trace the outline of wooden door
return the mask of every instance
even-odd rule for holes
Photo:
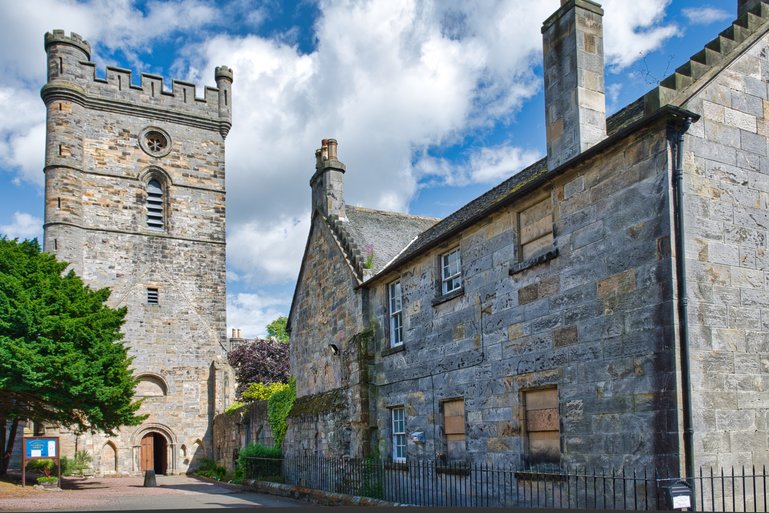
[[[141,441],[140,460],[140,467],[142,472],[149,470],[154,470],[154,436],[150,433],[144,436]]]

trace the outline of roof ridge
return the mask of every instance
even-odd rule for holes
[[[351,209],[365,212],[381,214],[398,216],[408,218],[418,219],[423,220],[441,220],[442,218],[438,217],[428,216],[424,216],[413,214],[394,211],[390,211],[359,206],[346,205],[346,209]]]

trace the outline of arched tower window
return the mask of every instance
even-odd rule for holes
[[[153,229],[164,230],[164,190],[162,185],[157,179],[153,178],[147,183],[147,226]]]

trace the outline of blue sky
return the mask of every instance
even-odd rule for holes
[[[38,93],[45,80],[44,32],[54,29],[77,32],[90,41],[101,75],[108,64],[193,82],[213,86],[213,67],[224,63],[234,69],[233,99],[234,123],[227,141],[228,327],[240,328],[245,336],[262,335],[267,322],[288,311],[309,224],[310,178],[314,170],[314,152],[322,138],[333,137],[339,141],[339,157],[347,166],[345,193],[348,203],[442,218],[543,155],[544,145],[540,23],[560,5],[559,0],[377,0],[373,1],[185,0],[161,1],[103,0],[39,0],[0,3],[0,148],[0,233],[16,238],[41,237],[43,212],[43,166],[45,110]],[[610,114],[640,96],[695,53],[735,18],[737,0],[604,0],[607,108]]]

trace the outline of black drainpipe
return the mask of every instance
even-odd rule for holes
[[[675,162],[675,167],[673,171],[675,240],[675,244],[679,325],[679,340],[681,364],[681,387],[683,412],[685,473],[692,490],[692,510],[696,509],[695,477],[694,462],[693,427],[689,349],[689,337],[687,308],[688,303],[685,256],[683,185],[683,170],[684,136],[692,122],[692,117],[687,117],[685,121],[672,128],[671,141],[673,147]]]

